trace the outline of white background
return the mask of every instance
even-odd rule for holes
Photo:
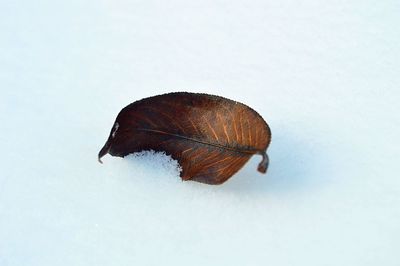
[[[400,107],[400,5],[398,0],[258,1],[125,1],[121,0],[87,1],[16,1],[2,0],[0,4],[0,165],[0,266],[39,265],[231,265],[400,265],[400,172],[399,161]],[[271,164],[266,176],[255,171],[261,157],[254,157],[242,170],[221,186],[210,186],[192,182],[181,182],[176,164],[163,155],[132,156],[124,159],[105,156],[103,166],[97,162],[97,153],[105,142],[117,114],[125,105],[141,98],[172,91],[208,92],[249,104],[269,122],[273,135],[269,153]]]

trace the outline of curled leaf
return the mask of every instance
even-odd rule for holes
[[[102,157],[108,153],[114,156],[123,157],[131,153],[147,150],[163,151],[179,162],[182,169],[181,176],[182,180],[191,180],[209,184],[220,184],[224,182],[240,169],[254,154],[262,154],[262,160],[258,166],[258,171],[265,173],[267,169],[269,160],[266,151],[271,139],[271,133],[269,127],[259,114],[244,104],[221,97],[212,95],[181,92],[177,92],[146,98],[135,102],[123,108],[117,117],[106,143],[99,153],[98,158],[100,162]]]

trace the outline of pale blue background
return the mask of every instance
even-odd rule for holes
[[[398,0],[258,1],[126,1],[120,0],[88,1],[16,1],[2,0],[0,4],[0,159],[0,266],[45,265],[310,265],[392,266],[400,265],[400,172],[399,161],[400,107],[400,4]],[[116,115],[120,109],[131,102],[151,95],[182,90],[218,94],[250,105],[266,119],[272,128],[273,138],[269,151],[271,165],[267,176],[255,171],[260,158],[254,158],[226,184],[215,187],[179,181],[176,165],[159,155],[123,159],[106,156],[102,166],[96,160],[97,153],[105,141]]]

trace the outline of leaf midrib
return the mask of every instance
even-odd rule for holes
[[[212,143],[194,138],[188,137],[181,135],[168,132],[160,130],[149,129],[143,128],[136,128],[136,130],[141,131],[166,135],[175,137],[195,142],[223,149],[240,153],[243,153],[248,155],[252,155],[258,153],[263,152],[257,149],[237,149],[232,147],[226,146],[216,143]]]

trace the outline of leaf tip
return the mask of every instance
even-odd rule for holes
[[[108,153],[110,146],[110,144],[108,140],[106,143],[100,151],[98,155],[98,159],[99,163],[103,164],[103,163],[101,159],[102,157]]]

